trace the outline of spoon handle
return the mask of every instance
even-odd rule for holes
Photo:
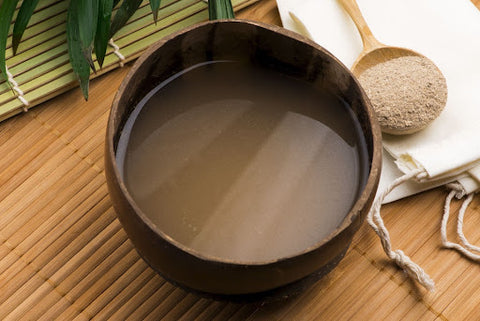
[[[384,45],[378,41],[374,36],[372,32],[368,26],[360,10],[356,1],[354,0],[339,0],[340,3],[352,19],[354,22],[361,36],[364,48],[364,52],[367,52],[379,47]]]

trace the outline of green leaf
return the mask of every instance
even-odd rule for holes
[[[160,6],[160,0],[149,0],[155,23],[157,22],[158,18],[158,13]]]
[[[234,18],[234,14],[232,5],[230,0],[209,0],[208,2],[209,18],[210,20],[223,19],[232,19]]]
[[[110,26],[113,7],[113,0],[99,0],[99,8],[97,30],[95,35],[94,48],[95,52],[100,68],[103,64],[108,44],[110,37]]]
[[[13,15],[17,5],[18,0],[4,0],[0,6],[0,70],[3,76],[9,85],[6,69],[6,55],[5,51],[6,51],[7,40],[10,27],[10,22],[12,21]]]
[[[85,99],[88,100],[89,79],[90,73],[90,67],[89,63],[84,55],[82,43],[80,36],[79,14],[78,5],[80,1],[76,0],[69,1],[70,2],[67,14],[67,40],[69,57],[73,70],[79,81]]]
[[[113,37],[114,34],[125,25],[128,20],[135,12],[139,7],[143,0],[124,0],[114,16],[111,26],[110,33],[110,37]]]
[[[24,0],[17,15],[13,31],[12,40],[12,49],[14,54],[16,54],[18,47],[24,32],[33,13],[35,8],[40,0]]]
[[[113,8],[115,8],[120,1],[121,0],[114,0],[113,3]]]
[[[82,48],[82,52],[85,57],[90,65],[90,66],[95,72],[95,68],[92,57],[93,44],[97,28],[99,7],[99,0],[72,0],[72,2],[77,2],[76,6],[78,23],[79,29],[79,36]]]

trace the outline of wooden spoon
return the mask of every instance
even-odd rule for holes
[[[420,85],[416,79],[416,87],[411,85],[407,80],[406,85],[407,90],[411,92],[418,92],[427,96],[433,91],[434,96],[433,101],[415,102],[415,110],[411,110],[412,103],[410,102],[408,108],[405,108],[406,101],[402,106],[392,102],[387,106],[375,104],[379,97],[370,96],[373,106],[376,112],[383,132],[388,134],[401,135],[414,133],[428,126],[434,119],[438,117],[446,105],[447,97],[446,81],[443,75],[439,69],[430,59],[415,51],[406,48],[387,46],[378,41],[374,36],[363,17],[355,0],[338,0],[353,20],[361,36],[363,44],[363,50],[354,63],[351,69],[354,75],[359,78],[367,70],[379,64],[398,58],[411,56],[420,58],[422,67],[428,65],[431,67],[429,70],[430,79],[420,79],[425,83]],[[388,92],[383,94],[389,95],[393,92]],[[374,95],[380,95],[378,92]],[[399,93],[398,97],[402,97]]]
[[[363,50],[354,63],[351,69],[354,74],[358,76],[364,71],[369,68],[380,63],[396,58],[406,56],[416,56],[429,59],[417,52],[409,49],[398,47],[388,46],[378,41],[374,36],[367,24],[355,0],[339,0],[339,1],[354,22],[361,36],[363,44]]]

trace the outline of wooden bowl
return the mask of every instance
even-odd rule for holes
[[[247,301],[280,298],[295,294],[327,273],[337,265],[347,250],[354,234],[364,220],[374,198],[381,168],[381,134],[368,99],[354,76],[344,65],[322,47],[303,37],[279,27],[248,21],[229,20],[203,23],[175,33],[156,43],[139,58],[121,85],[114,100],[107,128],[105,157],[107,181],[111,198],[120,221],[141,256],[151,267],[168,280],[182,287],[211,297]],[[135,203],[121,178],[115,155],[120,134],[127,118],[141,98],[157,84],[178,72],[198,63],[211,60],[240,58],[246,58],[288,74],[307,80],[338,95],[348,102],[359,120],[367,143],[369,167],[368,178],[362,192],[341,225],[326,238],[315,246],[292,257],[249,264],[226,262],[210,259],[173,240],[156,227]]]

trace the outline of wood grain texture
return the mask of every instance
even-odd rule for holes
[[[111,206],[104,177],[103,154],[104,134],[110,105],[120,83],[130,69],[128,65],[92,81],[90,102],[85,102],[78,90],[69,91],[24,114],[12,118],[0,124],[0,258],[0,319],[9,320],[290,320],[478,320],[480,315],[480,265],[465,259],[455,252],[441,248],[439,229],[443,204],[447,191],[440,188],[387,205],[381,210],[395,248],[400,248],[422,265],[437,283],[436,293],[428,293],[411,282],[394,265],[387,261],[376,236],[366,224],[362,226],[345,258],[335,270],[299,296],[286,301],[263,306],[243,305],[207,300],[185,292],[166,282],[149,268],[138,256],[121,227]],[[241,12],[238,17],[280,24],[275,0],[263,0],[257,4]],[[480,199],[477,195],[469,208],[465,218],[465,234],[472,243],[480,244]],[[453,201],[448,234],[454,239],[455,220],[461,201]]]

